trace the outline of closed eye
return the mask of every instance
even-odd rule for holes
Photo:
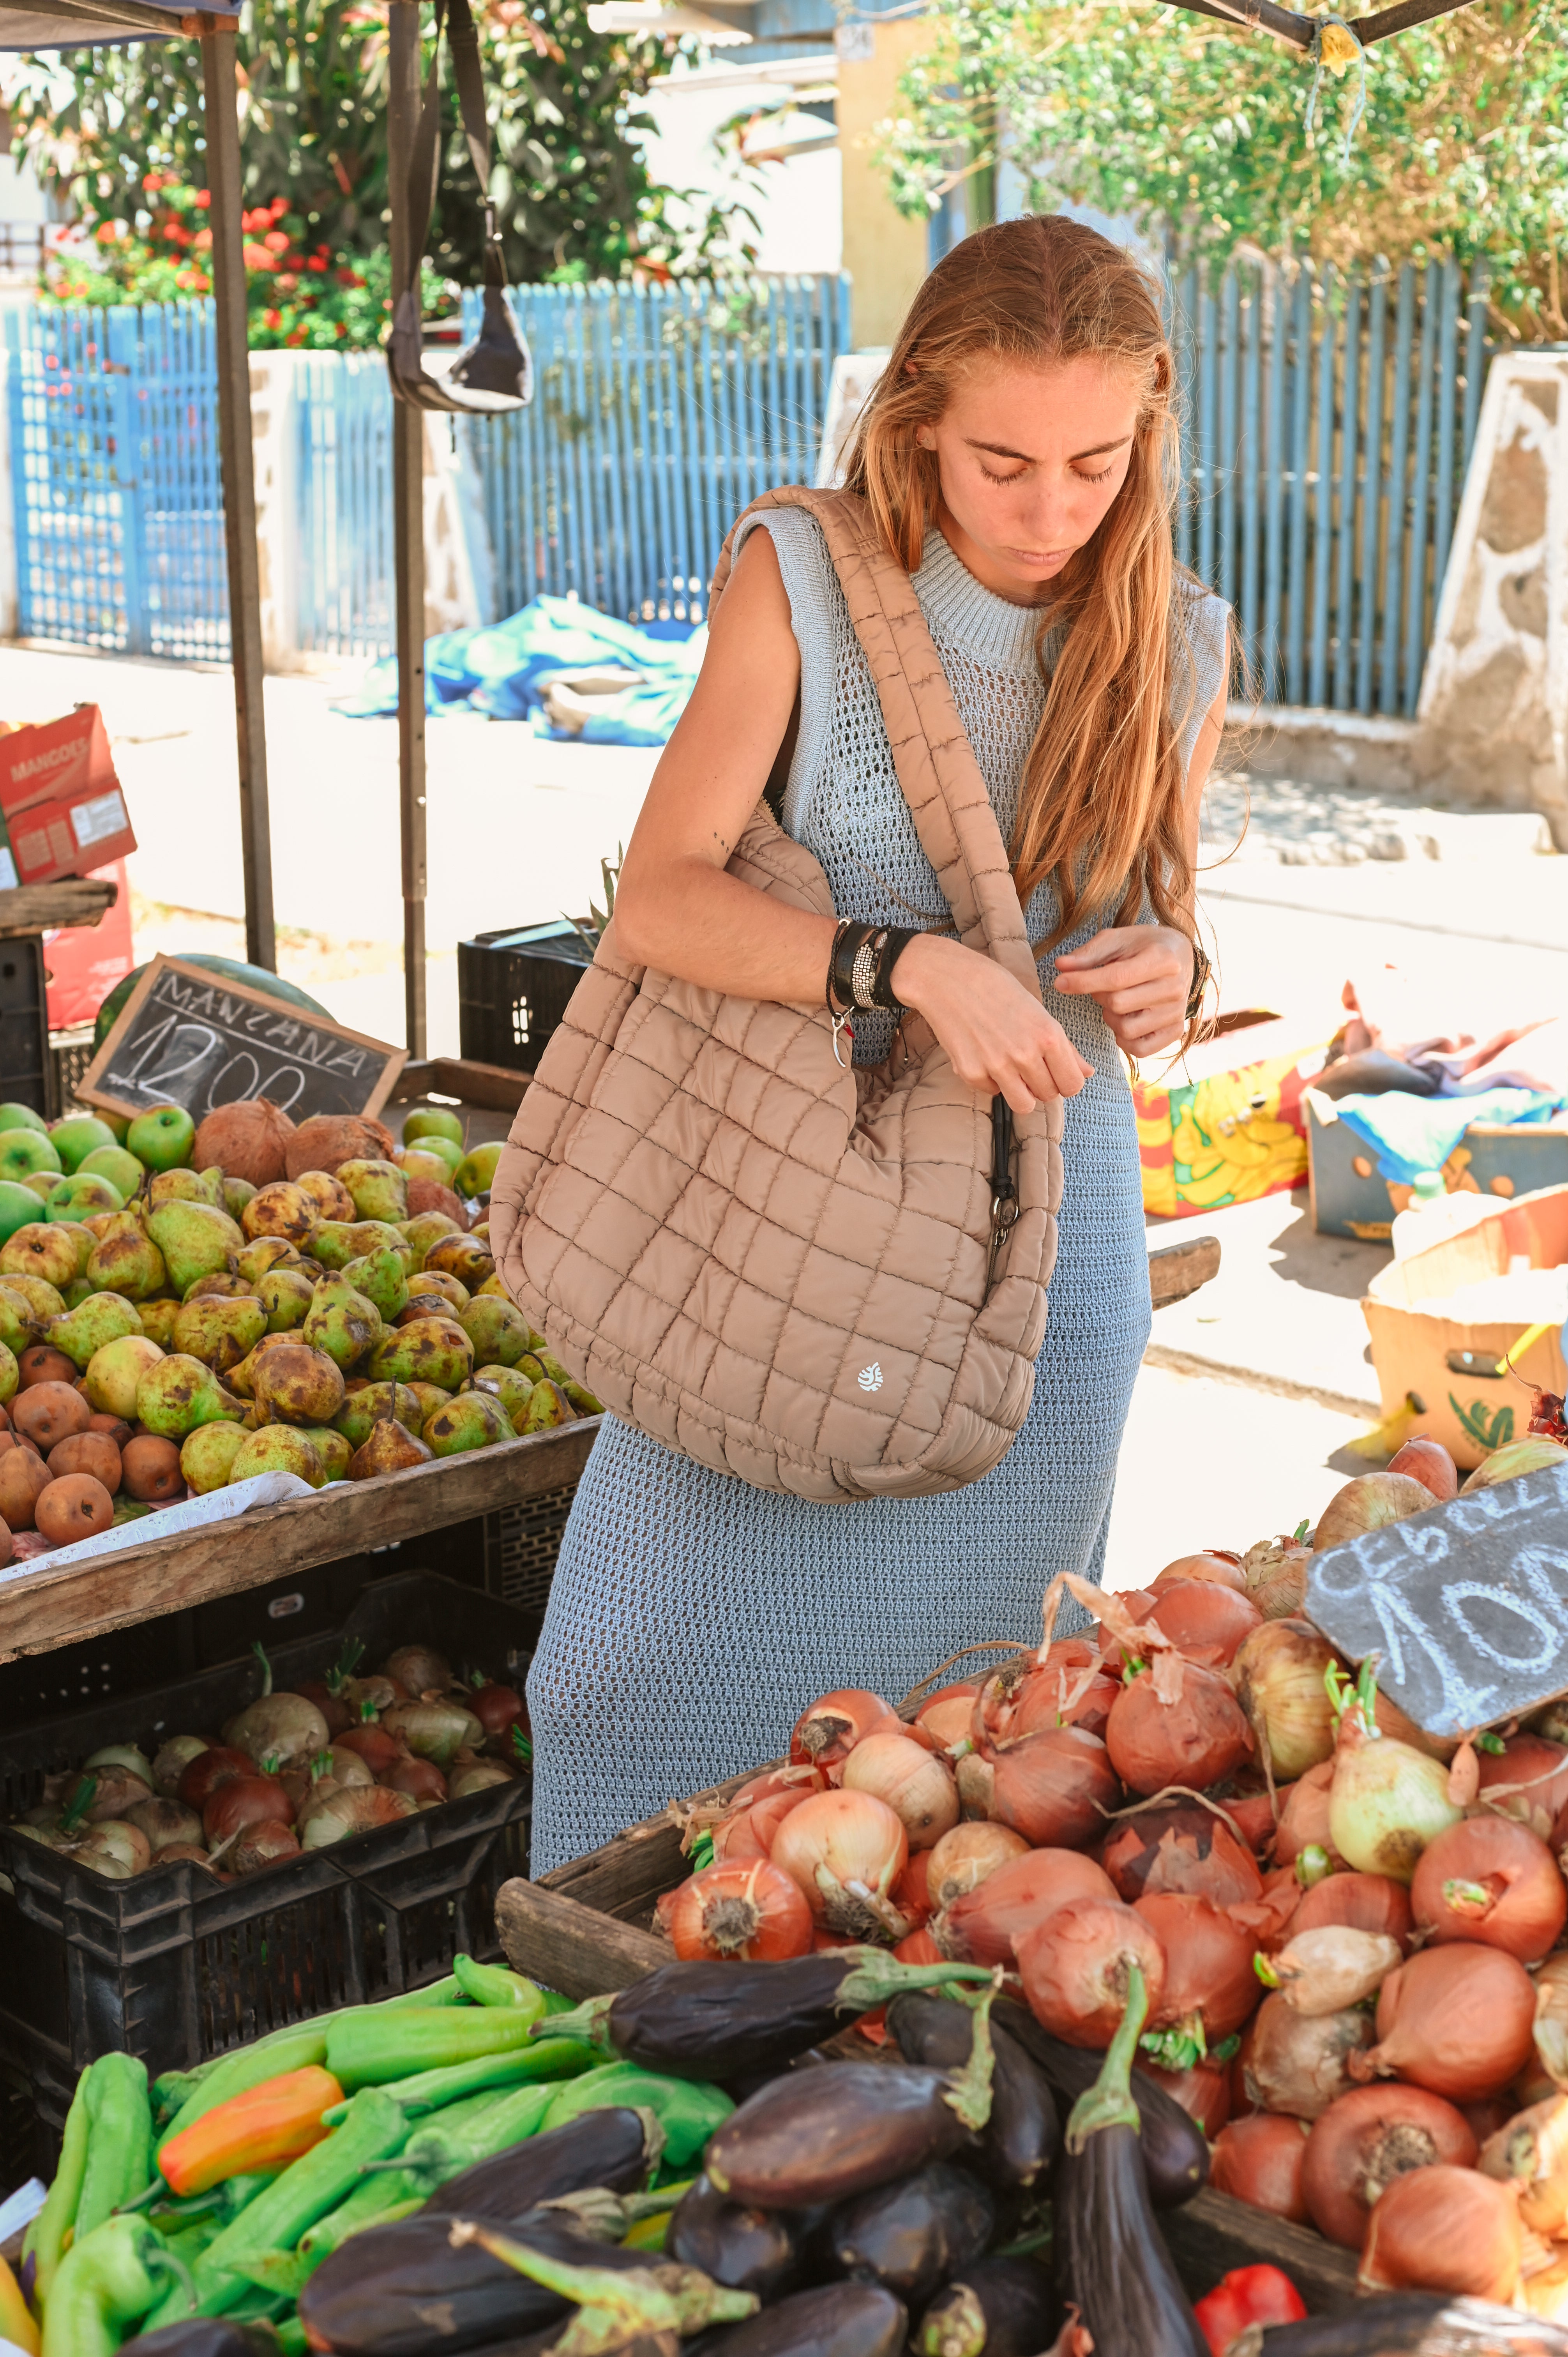
[[[1091,474],[1080,476],[1079,479],[1090,484],[1097,484],[1108,479],[1114,470],[1114,459],[1099,471]]]
[[[985,465],[983,458],[978,460],[981,471],[986,479],[997,484],[1009,484],[1021,479],[1023,473],[1027,471],[1027,468],[1021,468],[1012,474],[1001,474]]]

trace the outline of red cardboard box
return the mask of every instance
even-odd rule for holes
[[[42,726],[15,729],[0,737],[0,807],[16,876],[0,880],[33,884],[88,874],[112,865],[137,847],[98,706],[84,705],[59,719]]]
[[[55,1032],[74,1030],[92,1022],[104,998],[132,970],[134,963],[129,882],[124,860],[91,873],[118,885],[118,898],[97,925],[59,929],[44,933],[49,1028]]]

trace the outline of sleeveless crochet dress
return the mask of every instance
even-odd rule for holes
[[[629,1426],[607,1418],[575,1496],[527,1691],[536,1749],[531,1872],[536,1877],[598,1846],[666,1803],[779,1755],[800,1710],[825,1690],[864,1685],[896,1702],[950,1653],[983,1639],[1038,1639],[1042,1593],[1059,1572],[1100,1579],[1120,1440],[1151,1318],[1138,1150],[1129,1084],[1121,1055],[1093,1000],[1053,994],[1045,959],[1046,1005],[1095,1070],[1065,1108],[1065,1187],[1047,1328],[1030,1415],[1002,1464],[977,1483],[933,1499],[822,1504],[756,1489],[684,1459]],[[818,524],[804,510],[779,510],[753,521],[773,536],[801,657],[800,729],[785,796],[783,824],[823,866],[840,915],[912,926],[949,917],[898,785],[875,691]],[[982,588],[934,530],[913,584],[1006,841],[1011,836],[1023,767],[1043,713],[1046,687],[1034,648],[1036,615]],[[1187,623],[1195,675],[1184,757],[1225,678],[1227,608],[1191,590]],[[855,1060],[879,1062],[890,1047],[891,1017],[855,1017]],[[1054,888],[1047,882],[1026,911],[1031,941],[1049,935],[1058,916]],[[1091,918],[1060,946],[1078,946],[1100,928]]]

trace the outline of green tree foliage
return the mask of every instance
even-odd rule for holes
[[[1305,121],[1315,72],[1310,60],[1264,34],[1155,6],[1096,6],[1063,0],[938,0],[938,38],[902,81],[900,116],[883,127],[883,149],[897,203],[916,213],[1004,153],[1025,173],[1033,206],[1047,210],[1065,199],[1137,217],[1220,259],[1243,242],[1275,254],[1296,250],[1345,264],[1449,254],[1488,263],[1496,305],[1519,332],[1568,339],[1557,264],[1568,211],[1568,0],[1484,0],[1375,45],[1366,52],[1365,114],[1345,141],[1361,90],[1358,65],[1322,75],[1312,133]]]

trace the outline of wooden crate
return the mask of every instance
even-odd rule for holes
[[[671,1959],[671,1947],[650,1931],[657,1900],[687,1873],[674,1818],[664,1814],[631,1827],[603,1847],[532,1882],[516,1878],[503,1884],[497,1896],[497,1929],[511,1966],[577,2000],[619,1989]],[[1348,2310],[1358,2299],[1355,2258],[1311,2230],[1288,2224],[1214,2190],[1206,2190],[1179,2210],[1161,2213],[1161,2222],[1184,2281],[1195,2298],[1208,2292],[1229,2269],[1266,2261],[1285,2270],[1314,2313],[1337,2314]],[[760,1771],[753,1770],[696,1797],[700,1805],[725,1802]],[[868,2059],[877,2050],[862,2045],[861,2054]]]

